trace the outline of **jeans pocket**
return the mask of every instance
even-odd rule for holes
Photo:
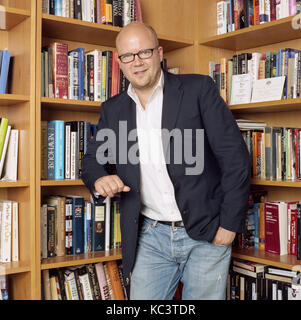
[[[147,222],[144,221],[140,229],[140,233],[139,231],[140,234],[145,234],[149,233],[150,229],[151,229],[152,225],[151,223]]]

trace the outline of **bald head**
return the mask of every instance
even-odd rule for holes
[[[150,26],[144,23],[140,22],[131,22],[131,23],[122,28],[122,29],[118,34],[116,38],[116,47],[119,54],[122,49],[123,43],[125,43],[129,41],[133,41],[138,37],[144,39],[146,39],[153,42],[153,47],[155,47],[159,45],[157,35],[154,29]]]

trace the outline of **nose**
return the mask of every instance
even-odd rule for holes
[[[143,60],[138,57],[140,56],[136,55],[134,57],[134,62],[133,60],[134,65],[135,65],[139,66],[143,64]]]

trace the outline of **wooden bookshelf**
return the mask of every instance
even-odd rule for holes
[[[75,180],[70,179],[68,180],[41,180],[41,186],[45,187],[50,186],[83,186],[84,184],[82,180],[77,179]]]
[[[279,255],[266,252],[264,250],[260,250],[253,248],[245,249],[241,249],[233,248],[232,252],[232,256],[240,259],[247,260],[263,264],[270,265],[275,267],[282,268],[290,270],[301,271],[301,260],[296,260],[296,256],[288,255]]]
[[[0,116],[8,119],[12,129],[19,129],[18,174],[17,181],[0,181],[0,194],[2,199],[17,201],[19,217],[18,225],[19,233],[19,261],[0,264],[1,273],[7,275],[11,288],[8,298],[26,300],[33,299],[37,273],[35,255],[35,85],[35,60],[36,22],[36,0],[13,1],[9,0],[0,0],[0,50],[6,49],[10,50],[13,63],[8,79],[7,94],[0,94]]]
[[[57,38],[70,41],[100,45],[108,47],[115,47],[115,40],[117,35],[121,28],[112,26],[88,22],[79,20],[56,16],[48,14],[42,14],[42,31],[44,36],[53,39]],[[165,35],[158,35],[159,41],[166,52],[186,47],[194,44],[192,40],[174,37],[170,37]]]
[[[121,249],[113,249],[109,251],[99,252],[95,252],[83,254],[66,256],[61,257],[49,258],[42,261],[41,266],[41,270],[74,266],[92,263],[104,262],[114,260],[118,260],[122,258]]]
[[[78,255],[74,255],[44,259],[40,262],[40,207],[44,200],[51,194],[66,195],[71,194],[83,196],[87,200],[91,198],[89,192],[81,180],[41,180],[41,153],[41,121],[58,120],[70,121],[75,120],[82,120],[94,123],[98,122],[101,103],[99,102],[41,97],[41,48],[54,41],[68,44],[69,51],[80,46],[88,50],[98,49],[103,50],[114,50],[116,37],[121,28],[56,16],[42,13],[42,6],[41,1],[36,1],[37,11],[36,44],[35,48],[36,60],[35,69],[36,78],[35,97],[36,101],[35,124],[36,135],[35,172],[36,199],[35,204],[35,232],[36,238],[35,245],[36,279],[34,291],[35,299],[41,299],[41,274],[43,270],[73,266],[104,261],[121,259],[121,249],[116,249],[105,252],[100,252]],[[154,27],[158,34],[160,46],[162,45],[167,58],[169,67],[180,67],[181,73],[189,73],[197,71],[194,63],[197,59],[197,47],[195,35],[195,5],[197,0],[193,0],[192,7],[184,0],[177,1],[177,6],[174,6],[174,0],[153,0],[150,4],[150,0],[140,0],[143,14],[143,20]]]
[[[2,6],[0,8],[0,15],[1,19],[0,28],[8,31],[14,28],[15,26],[19,24],[27,18],[30,17],[30,10],[26,10],[17,8]]]
[[[238,30],[221,35],[217,35],[206,38],[200,40],[199,44],[202,45],[218,48],[237,51],[249,49],[278,43],[290,40],[295,40],[300,38],[300,29],[293,29],[292,24],[295,17],[291,16],[286,18],[281,19],[267,23],[261,24]]]
[[[198,70],[201,73],[209,74],[209,61],[219,61],[223,57],[229,59],[237,54],[249,52],[276,52],[280,49],[287,48],[292,48],[301,49],[300,29],[296,30],[291,26],[296,17],[289,17],[239,30],[221,35],[216,35],[217,31],[216,11],[217,1],[204,2],[199,0],[198,17],[198,55],[199,59]],[[296,128],[300,127],[301,115],[301,98],[291,99],[234,105],[230,105],[229,107],[236,119],[244,119],[264,122],[269,126],[289,127]],[[254,248],[244,249],[233,248],[232,253],[232,257],[238,258],[285,269],[301,271],[301,261],[297,260],[295,256],[287,255],[282,256],[265,252]],[[301,181],[275,181],[255,179],[251,179],[251,189],[258,190],[267,190],[267,199],[268,201],[301,199]]]

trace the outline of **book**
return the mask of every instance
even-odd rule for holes
[[[7,83],[8,75],[9,71],[9,67],[11,58],[11,52],[8,50],[6,49],[2,51],[2,59],[0,77],[0,94],[2,94],[6,93]]]
[[[115,300],[125,300],[124,295],[120,279],[119,274],[118,268],[116,260],[112,260],[107,262],[106,263],[107,268],[110,279],[113,292]]]
[[[92,248],[92,252],[103,251],[105,250],[105,214],[106,206],[103,202],[103,204],[96,204],[92,203],[92,233],[91,238]]]

